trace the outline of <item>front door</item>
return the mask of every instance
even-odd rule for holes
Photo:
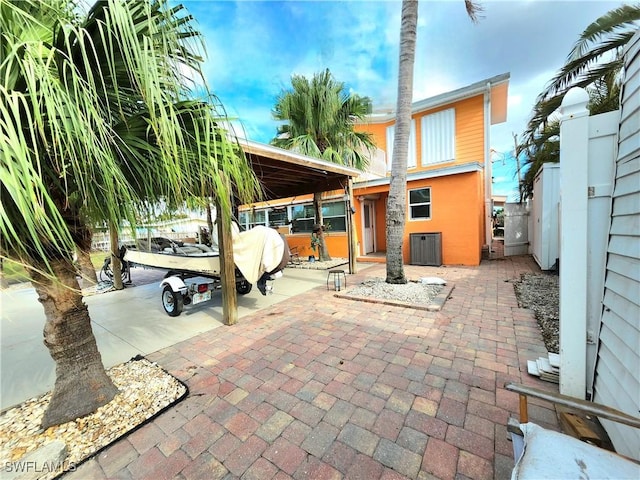
[[[372,201],[363,201],[363,225],[364,255],[375,251],[375,203]]]

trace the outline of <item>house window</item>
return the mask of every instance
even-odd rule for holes
[[[313,230],[313,226],[315,223],[315,217],[313,205],[296,205],[291,207],[292,233],[301,233],[306,232],[311,233]]]
[[[411,124],[409,140],[407,164],[407,168],[415,168],[417,164],[416,161],[416,153],[415,130],[415,122],[412,118]],[[395,129],[395,125],[387,127],[386,133],[387,137],[387,170],[390,171],[392,167],[392,160],[394,143]]]
[[[331,202],[323,203],[322,212],[324,223],[328,231],[333,232],[346,232],[346,216],[345,205],[342,200],[337,202]],[[305,205],[299,205],[291,206],[292,229],[292,233],[311,233],[313,230],[313,225],[316,224],[315,212],[312,203]]]
[[[455,109],[452,108],[422,117],[421,123],[422,141],[422,165],[425,166],[455,160]]]
[[[239,227],[241,231],[250,229],[258,225],[266,225],[266,210],[262,209],[263,210],[250,210],[239,212]]]
[[[246,230],[247,225],[248,221],[249,213],[248,211],[241,211],[240,213],[239,211],[238,221],[238,225],[240,230],[242,231]]]
[[[268,210],[267,214],[269,226],[274,227],[278,227],[287,225],[288,221],[287,208],[285,207],[281,207],[279,208],[275,208]]]
[[[328,231],[333,232],[346,232],[346,220],[345,203],[341,201],[339,202],[335,202],[323,204],[322,209],[323,221]]]
[[[431,193],[430,187],[422,188],[421,189],[409,190],[409,218],[412,220],[422,220],[431,218]]]

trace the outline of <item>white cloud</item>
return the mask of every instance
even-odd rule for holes
[[[340,2],[216,1],[200,2],[186,1],[187,8],[193,11],[204,34],[209,54],[206,73],[210,86],[221,98],[227,108],[242,118],[248,135],[274,131],[270,110],[279,91],[288,85],[292,73],[311,75],[327,67],[357,93],[371,97],[375,106],[396,104],[399,32],[401,3],[397,1],[375,2],[352,1]],[[468,85],[504,72],[511,72],[507,122],[492,128],[492,147],[502,152],[513,149],[512,132],[522,134],[538,94],[564,61],[571,47],[586,26],[607,11],[620,5],[619,1],[604,2],[586,1],[500,1],[484,2],[484,18],[475,26],[468,18],[461,0],[432,2],[420,2],[418,37],[415,68],[414,101]]]

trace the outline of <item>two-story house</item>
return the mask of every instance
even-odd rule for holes
[[[477,265],[481,261],[482,249],[491,245],[491,221],[492,213],[491,190],[490,126],[506,121],[509,74],[502,74],[447,93],[413,103],[407,175],[407,196],[405,238],[403,247],[405,263],[412,263],[411,254],[420,256],[420,250],[411,245],[412,234],[439,233],[438,243],[443,264]],[[385,218],[390,179],[388,174],[381,178],[356,179],[354,190],[357,228],[361,256],[386,250]],[[395,112],[371,114],[367,123],[358,125],[358,129],[372,133],[378,147],[383,151],[387,172],[391,170],[395,121]],[[415,241],[424,240],[424,236],[413,235]]]
[[[459,89],[416,102],[413,106],[407,177],[407,194],[405,239],[403,247],[405,264],[412,263],[411,239],[422,240],[426,236],[413,234],[438,234],[438,245],[441,264],[478,265],[484,249],[491,244],[491,219],[492,215],[491,184],[490,126],[506,121],[509,74],[502,74]],[[373,113],[364,123],[355,126],[358,130],[370,132],[374,137],[379,152],[371,159],[369,171],[354,180],[353,189],[358,261],[383,261],[386,248],[385,217],[390,181],[395,120],[394,111]],[[310,236],[315,219],[310,194],[241,207],[239,221],[245,229],[258,224],[279,227],[285,232],[290,246],[298,248],[302,255],[312,255]],[[326,240],[329,251],[333,257],[348,257],[347,221],[345,191],[335,191],[324,194],[323,218],[328,228]]]

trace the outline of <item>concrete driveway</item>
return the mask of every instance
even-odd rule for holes
[[[221,291],[214,292],[212,300],[193,306],[187,306],[179,317],[172,318],[165,313],[161,304],[159,283],[164,275],[163,271],[134,268],[132,272],[132,282],[145,284],[125,289],[84,297],[89,309],[94,333],[106,368],[124,362],[137,355],[146,355],[223,325]],[[51,390],[55,379],[55,365],[43,343],[44,312],[34,289],[25,284],[0,291],[0,409],[4,409]],[[255,287],[247,296],[238,295],[238,316],[243,317],[325,283],[327,272],[323,270],[308,270],[287,268],[283,277],[274,282],[274,292],[265,297]]]

